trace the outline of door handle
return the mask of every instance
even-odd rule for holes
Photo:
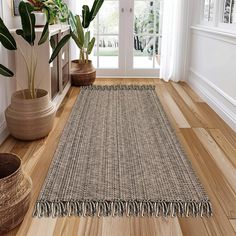
[[[124,13],[124,8],[121,8],[121,12]]]
[[[133,11],[133,9],[131,7],[129,11],[130,11],[131,14]]]

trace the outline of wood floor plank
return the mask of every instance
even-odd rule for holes
[[[192,112],[191,108],[187,105],[183,99],[175,89],[171,85],[171,84],[166,85],[166,86],[169,92],[180,109],[186,118],[191,127],[203,127],[204,125],[198,118],[195,114],[196,113]]]
[[[102,226],[103,218],[95,217],[81,217],[80,220],[79,227],[77,235],[80,236],[80,235],[87,236],[92,236],[90,235],[98,236],[102,236]]]
[[[151,236],[149,235],[157,236],[161,235],[166,236],[181,236],[183,235],[177,218],[160,218],[150,217],[152,218],[146,217],[142,217],[134,218],[134,217],[130,219],[130,224],[131,236]]]
[[[80,218],[78,217],[65,217],[61,218],[57,218],[56,221],[55,227],[51,234],[49,235],[58,236],[67,236],[69,235],[74,236],[78,235],[80,220]]]
[[[202,219],[200,218],[181,218],[183,219],[179,219],[181,229],[183,233],[183,236],[202,236],[207,236],[209,235]]]
[[[221,148],[227,156],[231,162],[234,166],[236,169],[236,147],[233,147],[231,143],[230,143],[219,129],[209,129],[209,131],[211,135]]]
[[[190,86],[185,82],[180,82],[179,84],[183,87],[187,94],[191,97],[193,101],[198,103],[200,102],[204,102],[202,98],[194,92]]]
[[[219,235],[230,236],[235,234],[234,228],[236,224],[234,219],[236,219],[236,198],[235,193],[232,189],[231,182],[227,181],[227,166],[217,166],[222,160],[217,160],[220,158],[226,158],[231,163],[231,167],[235,168],[234,156],[236,144],[235,134],[211,108],[205,103],[184,83],[174,85],[159,79],[144,79],[146,78],[127,79],[123,78],[113,79],[102,78],[104,79],[97,79],[95,83],[101,85],[124,84],[156,84],[156,91],[166,113],[180,140],[181,140],[190,160],[202,183],[208,193],[213,204],[213,217],[209,219],[203,218],[173,218],[129,218],[125,217],[121,218],[114,218],[110,217],[106,218],[80,218],[70,217],[55,219],[49,218],[38,219],[32,217],[32,211],[47,172],[52,157],[65,123],[68,117],[79,92],[79,88],[72,88],[68,94],[57,112],[52,132],[48,137],[39,141],[29,142],[22,142],[10,137],[0,146],[0,152],[7,152],[14,151],[22,158],[24,170],[32,177],[33,182],[32,201],[31,199],[30,209],[21,225],[7,234],[7,236],[17,235],[22,236],[52,235],[57,236],[64,235],[93,236],[108,235],[141,236],[146,235],[151,236],[156,235],[160,236],[177,235],[195,236]],[[204,136],[204,140],[207,140],[207,147],[201,142],[194,129],[191,128],[205,128],[211,138],[210,140]]]
[[[230,220],[230,221],[234,229],[235,233],[236,233],[236,219],[234,219]]]
[[[109,235],[116,236],[124,236],[122,235],[130,236],[131,234],[130,224],[131,218],[125,217],[114,217],[116,218],[110,217],[104,217],[102,221],[102,236],[111,236]]]
[[[213,159],[204,147],[203,145],[199,145],[198,150],[192,149],[195,151],[194,153],[197,158],[198,164],[204,174],[202,177],[203,181],[207,182],[214,193],[220,204],[229,218],[236,217],[236,197],[235,193],[223,175],[223,174]],[[188,140],[188,146],[185,145],[185,147],[191,149],[193,145],[194,145],[198,144],[192,144],[192,140]],[[201,141],[198,139],[195,140],[199,143]],[[181,134],[185,131],[181,129]],[[195,137],[194,134],[193,136],[189,136],[191,137]]]
[[[34,218],[32,221],[32,222],[26,235],[29,236],[52,236],[54,231],[54,230],[57,220],[56,218]]]
[[[202,124],[204,124],[204,127],[213,128],[214,128],[211,122],[208,118],[206,114],[201,111],[201,109],[199,109],[198,104],[194,102],[190,96],[187,93],[181,86],[180,84],[173,82],[171,82],[171,84],[173,87],[178,93],[182,98],[191,110],[195,117],[197,117],[199,121],[201,121]]]
[[[193,166],[208,194],[210,198],[211,202],[213,206],[213,216],[209,218],[202,218],[206,229],[209,235],[215,236],[230,235],[234,235],[234,230],[221,206],[219,199],[217,199],[218,193],[213,189],[217,188],[221,188],[221,186],[215,186],[214,179],[208,172],[210,168],[208,170],[203,160],[209,155],[198,138],[195,132],[191,129],[181,129],[181,133],[185,139],[181,139],[185,145],[185,149]],[[179,219],[181,225],[181,223],[182,219]],[[236,208],[232,209],[235,210]]]
[[[175,102],[166,88],[167,87],[162,86],[158,86],[156,89],[157,94],[161,97],[161,102],[164,103],[163,107],[167,106],[178,127],[181,128],[188,128],[192,127],[190,125],[181,111],[178,106]]]
[[[214,140],[206,130],[202,128],[194,128],[194,131],[205,148],[218,166],[218,167],[221,171],[227,180],[234,191],[236,194],[236,170],[232,164],[224,153],[219,147]]]
[[[227,139],[232,145],[234,147],[236,147],[236,134],[219,116],[216,112],[214,112],[212,108],[210,108],[208,104],[204,103],[198,103],[197,105],[199,109],[204,115],[208,117],[209,122],[211,122],[211,126],[207,128],[216,128],[221,130],[221,131]]]
[[[8,152],[9,152],[13,149],[17,142],[17,140],[12,138],[10,135],[0,147],[0,151],[1,153]]]

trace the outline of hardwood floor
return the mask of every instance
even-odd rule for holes
[[[236,135],[210,107],[199,98],[186,83],[166,83],[157,79],[97,79],[95,83],[100,85],[123,84],[155,84],[157,93],[172,124],[187,153],[190,160],[203,185],[208,193],[213,205],[213,217],[209,218],[129,218],[125,217],[121,218],[79,218],[73,217],[69,218],[44,218],[40,219],[36,218],[32,218],[32,213],[33,207],[45,178],[51,161],[62,131],[79,92],[79,88],[71,88],[63,103],[57,113],[53,130],[47,138],[33,142],[22,142],[9,137],[0,148],[0,152],[13,152],[17,154],[22,158],[24,170],[30,175],[33,181],[33,186],[32,199],[29,211],[21,225],[6,235],[50,236],[51,235],[58,236],[62,235],[69,236],[77,235],[82,236],[95,236],[99,235],[110,236],[130,236],[128,235],[141,236],[167,235],[179,236],[183,235],[190,236],[201,236],[210,235],[231,236],[236,235]]]

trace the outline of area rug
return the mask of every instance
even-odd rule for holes
[[[115,85],[117,86],[98,86],[82,87],[69,119],[64,129],[44,184],[35,206],[34,215],[39,217],[86,216],[173,216],[185,217],[192,216],[212,216],[212,208],[209,199],[185,154],[155,92],[155,87],[151,85],[137,86]]]

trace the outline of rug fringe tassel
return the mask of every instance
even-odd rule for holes
[[[155,85],[94,85],[90,86],[83,86],[81,87],[81,91],[86,90],[98,90],[102,91],[113,90],[155,90]]]
[[[76,216],[81,216],[85,217],[90,216],[96,216],[100,217],[107,216],[123,216],[125,215],[129,217],[134,216],[151,216],[158,217],[162,216],[167,217],[167,216],[176,217],[190,217],[188,216],[197,217],[208,217],[212,216],[212,207],[210,201],[206,200],[207,201],[199,202],[192,201],[188,202],[169,202],[161,201],[157,202],[147,201],[146,202],[142,201],[84,201],[58,201],[54,202],[44,201],[40,201],[36,203],[33,215],[35,217],[53,217]]]

